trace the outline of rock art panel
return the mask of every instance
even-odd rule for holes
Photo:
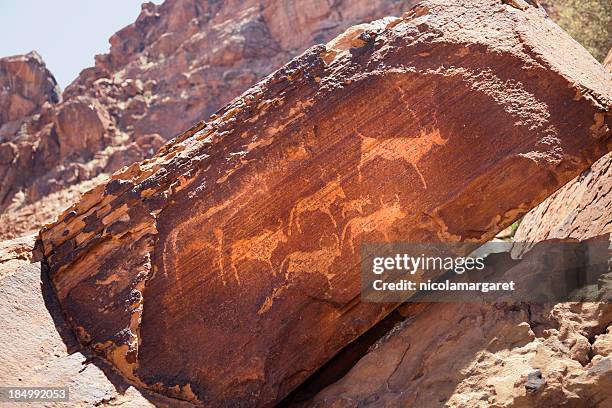
[[[0,59],[0,215],[7,227],[0,230],[0,238],[11,238],[37,230],[74,202],[72,191],[84,183],[97,181],[127,165],[152,157],[162,144],[181,133],[200,120],[206,119],[256,82],[314,44],[326,42],[352,25],[390,15],[397,15],[408,9],[417,0],[348,0],[307,2],[292,0],[249,0],[237,2],[211,2],[207,0],[168,0],[161,4],[145,3],[136,21],[110,36],[110,53],[96,56],[95,66],[84,69],[61,95],[40,57],[34,54]],[[24,209],[39,216],[28,218],[20,215]],[[306,152],[296,148],[296,157]],[[36,212],[43,205],[45,212]]]
[[[336,353],[390,312],[396,306],[359,302],[359,247],[362,242],[413,240],[486,241],[610,150],[611,83],[602,68],[535,6],[522,10],[493,1],[447,5],[440,1],[428,1],[398,19],[386,19],[343,35],[343,49],[314,46],[223,108],[208,122],[201,122],[161,148],[157,156],[120,170],[109,182],[94,189],[39,233],[43,262],[64,311],[80,341],[105,358],[135,384],[168,396],[206,406],[272,406]],[[580,67],[563,63],[568,50],[579,57]]]

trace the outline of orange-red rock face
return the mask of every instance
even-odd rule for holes
[[[40,56],[35,51],[26,55],[0,58],[0,137],[11,135],[18,130],[22,122],[29,116],[38,113],[44,103],[58,103],[60,96],[58,87],[54,78],[46,68]]]
[[[448,5],[431,0],[399,19],[391,18],[350,29],[326,45],[313,47],[221,110],[210,123],[201,123],[164,147],[155,158],[134,165],[114,175],[111,181],[91,192],[40,233],[45,263],[65,314],[82,342],[105,357],[133,382],[168,395],[210,406],[269,406],[278,401],[339,350],[387,314],[392,305],[359,303],[359,245],[366,241],[487,240],[610,150],[611,84],[602,67],[536,8],[522,10],[494,1]],[[564,63],[567,52],[577,57],[573,64]]]
[[[95,66],[84,70],[65,90],[62,103],[55,105],[58,95],[49,99],[52,104],[33,112],[40,115],[14,122],[15,114],[25,114],[48,98],[28,99],[33,88],[43,96],[51,91],[38,74],[23,93],[19,75],[29,70],[0,69],[0,86],[9,90],[0,96],[0,238],[13,237],[39,228],[73,203],[72,190],[82,189],[100,174],[107,175],[122,167],[152,156],[162,144],[200,120],[209,118],[211,114],[259,80],[313,44],[325,42],[351,25],[389,15],[398,15],[416,1],[375,0],[339,1],[252,0],[235,2],[211,2],[207,0],[168,0],[161,5],[145,4],[137,20],[111,37],[111,53],[97,56]],[[50,84],[55,82],[48,73]]]
[[[607,408],[612,404],[612,306],[609,301],[612,288],[609,274],[599,280],[599,296],[607,301],[586,303],[528,304],[513,305],[486,303],[408,304],[397,309],[404,318],[341,378],[318,392],[313,398],[301,401],[294,397],[291,407],[354,407],[364,405],[400,407],[487,407],[492,406],[537,407],[572,405]],[[612,231],[612,156],[610,152],[593,164],[591,168],[556,192],[524,217],[514,237],[518,254],[528,249],[522,243],[567,238],[585,240],[598,236],[609,239]]]
[[[558,238],[574,238],[581,239],[607,233],[612,233],[612,153],[609,153],[593,164],[588,170],[556,192],[537,207],[525,215],[516,231],[515,240],[519,242],[535,242],[547,239]],[[604,65],[612,78],[612,58],[607,58]],[[612,51],[608,56],[612,56]]]

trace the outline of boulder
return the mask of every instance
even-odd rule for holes
[[[360,244],[377,241],[486,241],[612,149],[610,137],[612,86],[602,67],[535,6],[518,7],[493,1],[453,3],[432,0],[422,3],[401,18],[388,18],[352,28],[324,46],[314,46],[213,115],[164,146],[155,157],[117,172],[108,183],[92,190],[39,234],[43,260],[64,313],[81,343],[111,362],[129,381],[150,390],[205,406],[272,406],[334,355],[390,312],[396,305],[363,303],[359,299]]]

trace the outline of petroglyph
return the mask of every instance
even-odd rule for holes
[[[267,296],[265,300],[262,304],[258,310],[257,314],[260,315],[266,313],[272,306],[275,300],[281,296],[285,291],[287,288],[287,286],[280,286],[282,287],[275,288],[270,296]]]
[[[324,235],[320,240],[320,249],[308,252],[306,251],[298,251],[290,253],[281,264],[281,272],[285,264],[288,266],[285,272],[285,279],[290,280],[291,276],[299,276],[304,274],[319,273],[325,276],[329,282],[333,275],[329,270],[334,261],[341,253],[340,242],[336,234]]]
[[[351,212],[355,212],[359,214],[363,214],[363,208],[367,205],[371,203],[370,199],[366,197],[360,197],[360,198],[353,200],[348,201],[341,204],[341,210],[342,218],[346,218],[347,214]]]
[[[271,262],[272,255],[280,243],[287,243],[287,237],[281,229],[274,231],[266,229],[262,234],[249,238],[236,241],[231,247],[230,264],[238,281],[239,272],[236,265],[238,261],[252,260],[266,263],[274,275],[276,273]]]
[[[343,247],[348,239],[350,245],[351,251],[355,253],[354,242],[355,238],[364,233],[378,231],[382,233],[386,241],[389,241],[388,232],[395,222],[403,218],[406,214],[402,211],[398,199],[390,205],[384,205],[381,199],[381,208],[374,212],[365,216],[352,218],[345,226],[342,233],[342,245]]]
[[[362,168],[370,162],[379,158],[385,160],[403,160],[413,166],[417,172],[420,178],[424,188],[428,187],[425,179],[418,166],[421,159],[436,146],[446,145],[447,140],[442,138],[438,129],[434,129],[429,132],[422,130],[417,138],[399,137],[388,139],[384,139],[372,138],[364,136],[358,132],[357,133],[362,139],[360,162],[358,168],[359,180],[362,181]]]
[[[319,211],[329,216],[334,226],[337,227],[336,221],[331,211],[331,206],[339,199],[346,199],[346,196],[340,184],[340,178],[338,177],[313,194],[298,201],[291,211],[289,219],[289,230],[288,234],[291,235],[294,224],[300,234],[302,232],[299,217],[306,212],[312,212]]]

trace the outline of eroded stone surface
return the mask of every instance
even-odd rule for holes
[[[407,318],[400,323],[351,369],[345,377],[322,391],[311,401],[298,405],[312,407],[530,407],[563,406],[590,407],[607,407],[611,405],[612,367],[609,327],[612,321],[612,308],[609,303],[563,303],[555,305],[521,305],[478,303],[438,303],[434,304],[413,304],[402,306],[399,311]]]
[[[524,216],[515,234],[515,242],[536,242],[542,240],[554,238],[583,238],[612,232],[612,153],[609,153],[593,164],[589,169],[556,192],[537,207]],[[603,65],[612,74],[612,59],[608,58]]]
[[[162,144],[200,120],[205,119],[257,81],[312,45],[327,41],[351,25],[390,15],[399,14],[417,1],[374,0],[304,1],[286,0],[251,0],[235,2],[211,2],[207,0],[169,0],[160,5],[145,3],[137,20],[112,36],[110,52],[96,57],[95,66],[85,69],[63,92],[61,104],[55,89],[55,81],[36,55],[0,59],[0,224],[0,239],[12,238],[39,229],[43,224],[51,221],[74,201],[74,190],[85,183],[91,184],[125,166],[154,155]],[[19,63],[24,69],[2,69]],[[34,213],[33,217],[24,216],[28,212]]]
[[[607,154],[591,166],[591,168],[559,190],[524,217],[515,234],[515,242],[534,242],[554,238],[580,238],[612,232],[612,154]]]
[[[519,9],[493,1],[448,6],[434,1],[423,4],[399,19],[387,19],[349,31],[326,46],[315,46],[220,110],[210,123],[201,123],[162,148],[157,156],[116,173],[110,182],[90,192],[41,233],[44,260],[63,309],[80,340],[115,365],[132,382],[173,397],[211,406],[270,405],[278,401],[333,355],[383,317],[394,306],[359,303],[359,244],[367,240],[486,240],[610,150],[610,79],[593,59],[536,8]],[[568,51],[577,57],[570,63],[564,58]]]
[[[80,352],[74,349],[77,344],[70,329],[64,322],[59,306],[53,296],[52,289],[48,282],[41,281],[40,263],[30,263],[34,236],[0,242],[0,328],[0,383],[3,387],[42,386],[69,388],[70,406],[81,407],[106,406],[141,407],[177,407],[179,402],[165,400],[136,390],[107,368],[106,373]],[[50,403],[22,404],[18,406],[53,407],[66,407],[66,402]]]

